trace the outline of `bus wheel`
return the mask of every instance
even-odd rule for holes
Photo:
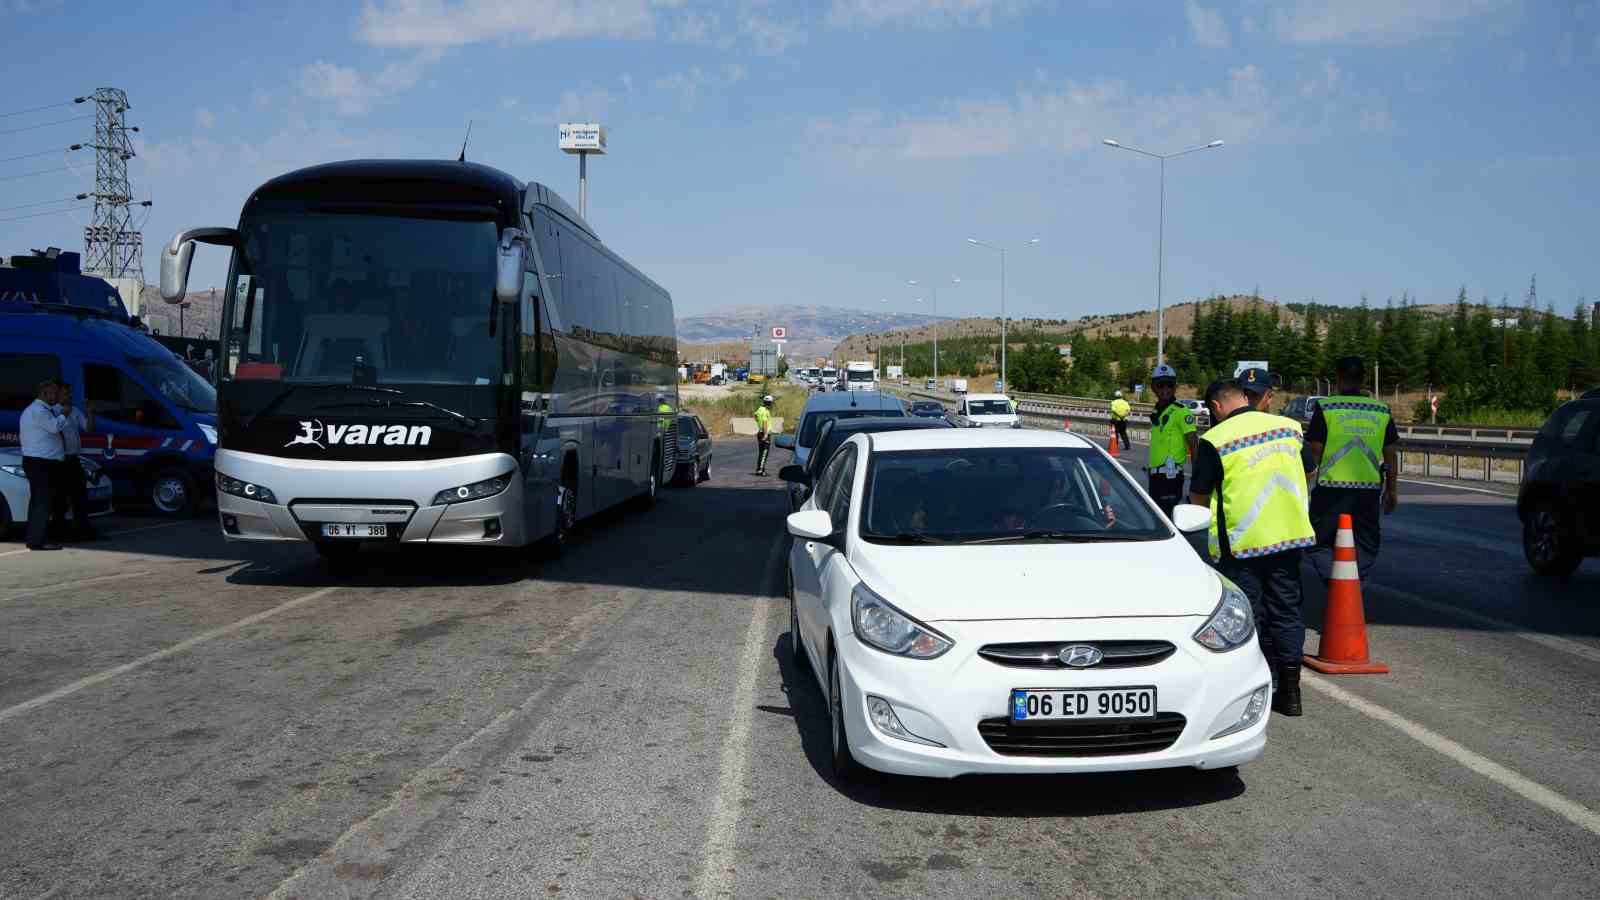
[[[652,450],[651,464],[649,468],[646,491],[638,497],[638,504],[641,509],[649,509],[655,505],[660,484],[662,480],[662,469],[663,463],[660,449],[658,447]]]
[[[193,516],[197,499],[193,481],[187,473],[175,466],[158,470],[150,479],[148,494],[150,501],[160,515],[173,518]]]
[[[577,481],[575,464],[569,460],[563,470],[563,474],[556,491],[556,519],[554,531],[545,541],[546,556],[552,558],[561,556],[573,543],[577,522]]]

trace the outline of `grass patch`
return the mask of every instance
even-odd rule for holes
[[[735,418],[752,418],[764,395],[770,392],[775,398],[773,417],[783,419],[786,430],[792,431],[806,402],[807,394],[805,390],[789,385],[759,386],[742,385],[734,389],[731,395],[712,400],[692,397],[683,397],[682,408],[699,416],[709,432],[715,435],[727,435],[732,433],[731,421]]]

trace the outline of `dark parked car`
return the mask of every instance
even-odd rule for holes
[[[1319,395],[1304,395],[1294,397],[1284,407],[1281,414],[1287,417],[1299,421],[1303,427],[1309,425],[1316,411],[1318,401],[1324,398]]]
[[[1539,575],[1570,575],[1586,556],[1600,555],[1600,388],[1559,407],[1539,430],[1528,453],[1516,509],[1523,526],[1523,549],[1528,563]]]
[[[816,445],[804,464],[788,465],[780,470],[779,477],[788,482],[792,511],[798,510],[808,496],[812,485],[833,453],[853,435],[895,431],[955,427],[945,419],[918,418],[914,417],[836,419],[825,422],[820,429]]]
[[[943,419],[946,415],[946,410],[941,402],[929,400],[920,400],[912,403],[910,412],[912,416],[922,418],[934,418]]]
[[[673,479],[675,483],[690,486],[710,479],[713,448],[713,442],[699,417],[694,415],[679,415],[678,420],[679,460]]]

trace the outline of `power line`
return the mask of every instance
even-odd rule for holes
[[[62,166],[56,168],[22,173],[14,175],[0,177],[0,181],[5,181],[14,180],[39,175],[70,170],[74,168],[70,166]]]
[[[60,152],[66,152],[80,149],[84,146],[81,144],[76,144],[60,149],[50,149],[4,158],[0,158],[0,163],[8,162],[54,154]]]
[[[24,132],[46,127],[89,119],[93,118],[93,116],[87,115],[46,122],[19,128],[0,131],[0,135],[6,135]]]
[[[27,208],[49,205],[57,203],[72,202],[78,200],[87,199],[88,194],[80,194],[73,197],[62,198],[58,199],[41,201],[0,208],[0,212],[5,212]]]
[[[74,100],[35,107],[27,109],[4,113],[0,113],[0,118],[3,118],[67,106],[69,106],[80,101]]]
[[[60,209],[14,217],[0,218],[0,222],[8,222],[73,212],[78,211],[78,207],[67,207]]]

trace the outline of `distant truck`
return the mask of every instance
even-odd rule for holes
[[[968,390],[968,383],[966,379],[954,378],[949,380],[950,389],[953,393],[960,394],[965,394]]]
[[[868,361],[851,361],[846,364],[845,375],[847,389],[853,391],[869,391],[876,390],[876,374],[873,364]]]
[[[904,368],[900,365],[890,365],[886,367],[888,380],[895,382],[900,381],[903,377]]]
[[[820,379],[820,384],[823,390],[832,390],[837,383],[839,373],[836,368],[830,366],[821,368]]]

